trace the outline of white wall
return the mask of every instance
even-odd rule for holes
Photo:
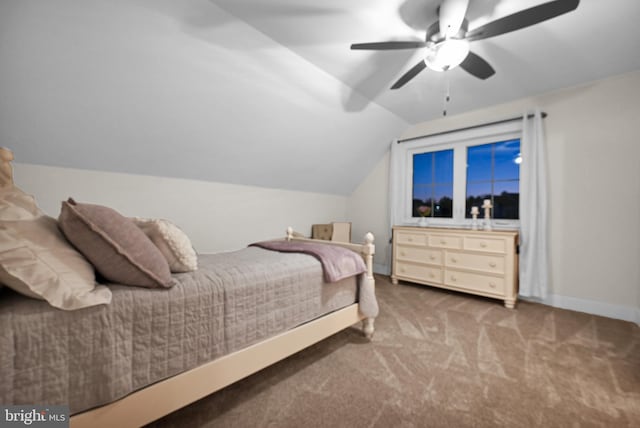
[[[388,152],[382,159],[350,196],[347,207],[348,216],[352,224],[352,241],[361,242],[366,232],[374,232],[376,251],[374,258],[374,270],[379,273],[388,274],[391,254],[389,242],[391,235],[389,227],[389,209],[387,197],[389,185],[388,177],[389,169],[389,157]]]
[[[340,196],[190,180],[92,171],[16,163],[14,169],[15,183],[25,191],[34,195],[41,208],[50,215],[57,218],[59,214],[61,201],[71,197],[78,201],[109,206],[127,216],[166,218],[175,223],[189,235],[196,250],[200,252],[214,252],[239,249],[250,243],[267,239],[284,237],[288,226],[306,234],[310,234],[311,224],[345,220],[347,198]]]
[[[549,304],[640,322],[640,145],[636,126],[640,113],[640,72],[634,72],[585,85],[419,124],[407,130],[400,138],[408,138],[492,121],[519,115],[528,108],[539,106],[550,115],[545,120],[549,172],[550,244],[551,274]],[[388,239],[390,233],[386,224],[388,214],[386,209],[368,210],[364,207],[387,207],[386,177],[388,160],[387,155],[354,192],[349,202],[348,217],[356,230],[370,228],[377,236],[377,252],[386,254],[376,263],[388,262],[389,245],[381,238]]]
[[[1,0],[0,5],[0,144],[12,149],[18,162],[44,165],[239,184],[348,196],[385,151],[386,143],[407,127],[408,123],[375,103],[369,102],[345,84],[208,0]],[[345,94],[367,107],[357,111],[348,111],[343,101]]]
[[[389,151],[384,157],[362,182],[350,196],[347,205],[347,217],[352,223],[352,239],[359,238],[367,232],[372,232],[375,238],[376,253],[373,257],[374,270],[378,273],[389,274],[391,263],[391,230],[389,226],[389,203],[387,197],[389,193]]]

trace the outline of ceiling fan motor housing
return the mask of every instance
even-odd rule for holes
[[[437,43],[445,39],[441,36],[440,29],[439,21],[435,21],[428,29],[426,35],[426,41],[429,42]],[[464,39],[467,32],[468,26],[468,20],[464,19],[460,28],[453,38],[454,39]]]
[[[443,37],[439,29],[439,20],[429,27],[426,37],[426,55],[424,61],[428,68],[432,70],[441,72],[446,71],[460,64],[467,56],[469,52],[469,44],[464,37],[466,33],[468,21],[465,19],[457,33],[453,37],[447,38]]]

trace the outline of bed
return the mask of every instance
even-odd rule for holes
[[[328,284],[319,260],[306,254],[278,252],[252,246],[234,252],[199,255],[197,271],[172,275],[176,285],[168,289],[154,289],[108,284],[112,296],[111,303],[70,311],[56,309],[46,302],[25,297],[6,288],[0,289],[0,401],[4,404],[58,404],[70,406],[72,427],[142,426],[264,368],[360,321],[365,335],[369,339],[374,333],[374,318],[377,313],[372,269],[373,235],[367,234],[363,245],[323,241],[321,245],[339,246],[357,253],[365,260],[366,272]],[[11,184],[10,152],[0,150],[3,162],[0,168],[0,186]],[[290,227],[282,241],[318,244],[314,240],[296,237]]]

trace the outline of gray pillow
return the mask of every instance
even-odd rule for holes
[[[98,272],[106,279],[120,284],[154,288],[169,288],[174,284],[167,261],[159,250],[147,236],[129,219],[110,208],[98,205],[77,203],[70,197],[68,201],[63,202],[59,220],[59,226],[67,238],[93,265]]]

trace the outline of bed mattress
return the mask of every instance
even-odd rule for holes
[[[310,255],[272,252],[255,246],[238,251],[200,256],[198,271],[174,275],[178,285],[168,290],[138,288],[111,284],[113,299],[111,304],[68,312],[56,309],[44,302],[20,296],[5,288],[0,291],[0,401],[4,404],[27,404],[68,405],[72,414],[108,403],[144,387],[235,351],[355,302],[358,294],[357,277],[348,278],[337,283],[325,284],[320,263]]]

